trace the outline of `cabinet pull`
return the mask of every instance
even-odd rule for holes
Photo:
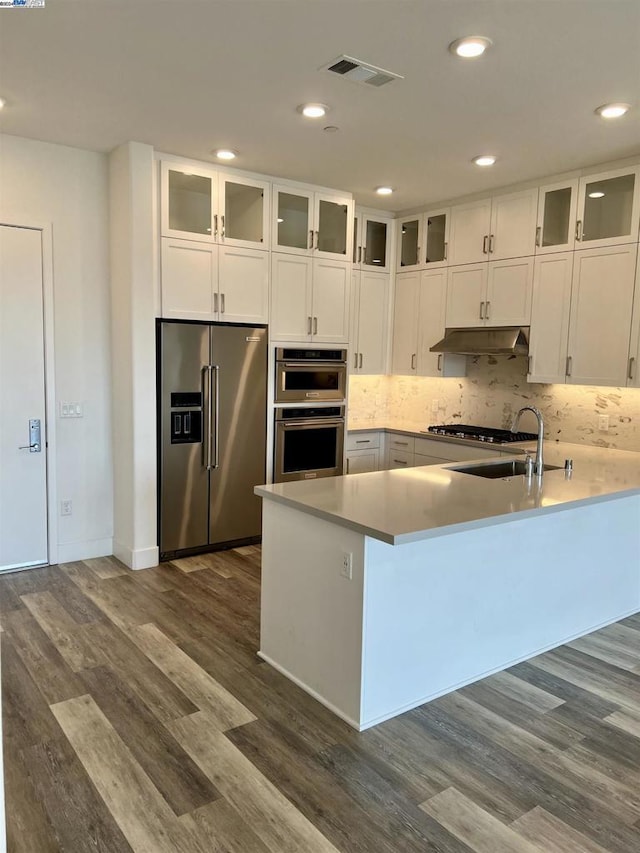
[[[403,446],[407,446],[408,448],[409,443],[405,441],[394,440],[393,443],[394,445]]]
[[[349,463],[350,461],[348,457],[347,456],[346,463],[346,474],[349,474]]]
[[[494,253],[495,251],[495,235],[491,234],[489,237],[489,253]]]
[[[480,304],[479,319],[483,320],[484,318],[484,302],[483,300]]]
[[[369,444],[371,440],[367,439],[362,439],[364,440],[356,440],[355,444]]]
[[[358,354],[356,351],[354,354],[354,366],[353,364],[354,369],[357,369],[358,365]]]
[[[218,215],[214,213],[214,236],[218,236]]]
[[[416,365],[415,363],[416,359],[416,355],[414,352],[411,357],[411,368],[412,370],[415,369]]]
[[[318,320],[316,315],[313,319],[314,323],[313,330],[313,334],[316,335],[317,335],[318,331]]]
[[[308,316],[308,335],[311,335],[312,333],[312,317],[310,316]]]
[[[319,231],[316,230],[315,233],[315,249],[318,250],[319,238]]]
[[[536,228],[535,241],[535,245],[538,247],[542,246],[541,245],[541,226],[537,226]]]
[[[443,260],[447,260],[448,256],[448,242],[445,241],[444,244]]]
[[[361,263],[362,255],[362,246],[359,246],[358,249],[358,259],[357,263],[359,264]]]
[[[485,320],[489,320],[490,318],[490,301],[487,301],[485,307]]]
[[[361,369],[363,365],[363,355],[361,352],[359,355],[359,368]]]
[[[483,240],[483,254],[488,254],[488,243],[489,237],[488,235],[484,235]]]
[[[214,291],[214,307],[213,309],[214,313],[218,313],[218,293]]]
[[[582,240],[582,221],[578,220],[576,223],[575,238],[578,242]]]
[[[394,458],[393,461],[396,464],[406,465],[408,461],[404,460],[399,460]]]
[[[437,364],[437,371],[440,372],[442,371],[442,365],[443,355],[442,353],[438,355]]]
[[[221,293],[221,313],[225,314],[225,293]]]
[[[224,238],[225,236],[225,217],[223,214],[221,217],[221,237]]]
[[[308,247],[309,249],[313,249],[313,238],[314,234],[313,230],[309,230],[309,236]]]
[[[630,357],[629,359],[628,374],[628,379],[632,380],[634,379],[634,375],[635,357]]]
[[[567,356],[566,365],[566,376],[571,376],[572,368],[572,358],[571,356]]]
[[[530,354],[527,359],[528,367],[528,373],[531,374],[532,372],[532,360],[533,358]]]

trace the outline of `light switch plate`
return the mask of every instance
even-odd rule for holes
[[[81,402],[77,401],[65,401],[59,403],[60,411],[60,418],[83,418],[83,407]]]

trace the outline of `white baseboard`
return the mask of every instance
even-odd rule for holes
[[[113,553],[113,542],[112,538],[99,539],[68,543],[59,543],[57,549],[57,563],[65,563],[94,558],[108,556]]]
[[[128,567],[135,570],[150,568],[158,565],[159,559],[159,550],[157,546],[148,548],[133,550],[114,540],[113,543],[113,554]]]

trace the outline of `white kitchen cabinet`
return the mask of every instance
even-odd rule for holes
[[[351,303],[350,362],[351,373],[365,375],[374,375],[386,373],[386,356],[388,332],[390,276],[380,273],[354,270],[352,274]]]
[[[431,269],[446,266],[448,262],[450,219],[450,208],[443,208],[425,213],[423,229],[425,250],[421,256],[426,268]]]
[[[353,474],[366,473],[379,470],[379,448],[349,451],[346,453],[345,474]]]
[[[405,451],[394,449],[389,449],[388,452],[386,469],[389,470],[414,467],[414,455],[413,451]]]
[[[579,181],[578,202],[578,219],[576,223],[576,248],[594,248],[631,243],[638,240],[638,235],[640,212],[640,166],[634,166],[586,176]]]
[[[354,269],[383,273],[389,273],[391,269],[391,242],[393,230],[393,219],[388,218],[363,209],[356,209],[353,222],[353,259]]]
[[[397,243],[396,266],[397,272],[408,272],[418,270],[421,266],[421,249],[423,242],[424,214],[416,214],[399,219],[397,225]]]
[[[629,353],[627,380],[627,385],[631,387],[640,387],[640,248],[639,248],[636,266],[636,272],[632,321],[631,337]]]
[[[574,249],[575,226],[577,206],[578,180],[576,179],[541,186],[539,190],[538,213],[535,240],[535,249],[536,255],[568,251]]]
[[[161,311],[164,318],[254,323],[268,323],[268,280],[269,276],[268,253],[257,250],[163,237],[161,251]]]
[[[533,276],[533,257],[526,257],[448,268],[446,327],[453,328],[488,326],[508,326],[529,325]]]
[[[270,187],[269,182],[217,170],[190,166],[176,161],[161,161],[161,233],[163,237],[180,238],[201,242],[208,242],[246,248],[267,249],[269,245],[269,209]]]
[[[414,447],[416,464],[445,464],[449,462],[459,462],[496,457],[503,455],[497,448],[484,445],[472,446],[425,437],[416,437]],[[433,463],[418,462],[418,457],[434,459]]]
[[[381,443],[381,433],[377,431],[351,431],[347,433],[345,441],[345,447],[346,451],[379,448]]]
[[[286,254],[272,253],[271,323],[271,339],[281,341],[329,343],[347,343],[349,334],[349,313],[351,278],[351,263]]]
[[[534,253],[535,243],[538,190],[535,188],[451,207],[450,244],[450,265],[479,263],[483,261],[525,257]]]
[[[430,353],[430,348],[443,337],[445,328],[447,273],[446,268],[397,275],[395,286],[395,304],[393,330],[392,373],[442,377],[464,376],[466,371],[466,358],[460,355]]]
[[[274,185],[273,190],[273,213],[272,217],[273,231],[272,249],[280,253],[303,255],[348,261],[352,254],[352,242],[353,200],[345,195],[336,195],[300,188],[294,185]]]
[[[415,271],[419,269],[432,269],[445,266],[449,263],[450,208],[441,208],[421,214],[405,217],[398,220],[397,239],[397,272]]]
[[[581,385],[625,386],[628,375],[628,363],[631,335],[631,323],[637,255],[637,244],[575,251],[573,274],[567,365],[567,383]]]
[[[528,381],[543,383],[565,383],[567,357],[572,278],[574,255],[572,251],[561,253],[537,256],[535,260],[529,346]]]

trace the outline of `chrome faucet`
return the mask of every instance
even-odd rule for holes
[[[538,432],[536,458],[534,468],[534,472],[538,477],[542,477],[544,469],[543,458],[543,447],[544,431],[543,416],[539,409],[531,406],[525,406],[514,415],[511,428],[512,433],[517,432],[519,421],[523,412],[528,411],[532,412],[536,416],[538,423]]]

